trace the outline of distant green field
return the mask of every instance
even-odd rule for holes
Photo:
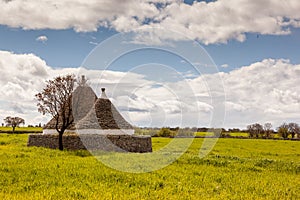
[[[214,132],[195,132],[194,135],[197,136],[214,136]],[[238,136],[247,137],[250,135],[247,133],[239,132],[236,132],[232,133],[227,133],[231,136]]]
[[[214,132],[196,132],[195,131],[194,136],[214,136]]]
[[[233,133],[229,133],[230,136],[232,136],[239,137],[237,136],[248,137],[249,135],[249,133],[239,132],[235,132]]]
[[[28,132],[41,132],[44,130],[40,127],[16,127],[15,130],[15,132],[23,132],[21,131]],[[12,127],[0,127],[0,132],[10,132],[12,131]]]
[[[292,141],[257,140],[223,139],[219,139],[213,151],[202,160],[198,156],[203,139],[195,139],[186,153],[175,162],[167,167],[150,173],[136,174],[121,172],[107,167],[97,160],[86,151],[62,151],[26,146],[28,135],[0,134],[0,199],[106,199],[281,199],[300,199],[300,142]],[[153,149],[158,150],[170,142],[171,138],[153,138]],[[175,140],[186,140],[184,139],[172,139]]]

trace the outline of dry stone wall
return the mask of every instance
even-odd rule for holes
[[[150,136],[141,136],[119,135],[107,135],[87,134],[77,135],[63,135],[63,143],[64,149],[73,150],[101,150],[106,151],[129,152],[136,152],[141,153],[152,152],[152,142]],[[58,149],[58,135],[33,134],[30,134],[28,140],[28,146],[34,146]]]

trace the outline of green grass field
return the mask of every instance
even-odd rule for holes
[[[16,127],[15,130],[15,132],[41,132],[43,131],[42,127]],[[0,125],[0,132],[12,132],[12,127],[1,127]]]
[[[194,139],[193,143],[186,153],[175,162],[165,168],[150,173],[136,174],[121,172],[107,167],[97,160],[86,151],[62,151],[26,146],[28,135],[0,134],[0,199],[300,199],[300,142],[290,141],[256,140],[220,139],[211,153],[202,160],[198,156],[203,139]],[[153,149],[157,150],[169,143],[173,139],[165,138],[153,138]]]
[[[237,132],[233,133],[229,133],[230,136],[236,136],[234,137],[240,136],[245,137],[249,137],[249,133]]]
[[[194,136],[203,136],[201,137],[208,136],[214,136],[214,132],[196,132],[195,131]]]

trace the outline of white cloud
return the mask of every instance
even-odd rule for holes
[[[96,46],[99,44],[99,43],[91,41],[88,43]]]
[[[220,66],[223,68],[228,68],[230,66],[228,64],[224,64]]]
[[[140,74],[122,72],[93,70],[69,68],[53,69],[37,56],[32,54],[15,54],[11,52],[0,51],[0,67],[1,73],[0,86],[0,118],[4,118],[9,115],[16,115],[25,118],[27,124],[45,123],[48,118],[37,112],[36,102],[33,98],[35,94],[42,90],[45,81],[58,75],[71,73],[78,74],[85,74],[88,78],[89,82],[99,96],[101,87],[107,87],[107,94],[116,106],[128,120],[135,124],[149,126],[161,126],[165,125],[176,126],[180,124],[184,126],[196,126],[198,118],[201,125],[208,126],[216,104],[220,103],[218,97],[214,102],[211,98],[211,94],[219,94],[223,89],[215,87],[216,81],[220,81],[218,77],[223,79],[226,96],[226,115],[224,127],[244,127],[248,124],[256,122],[263,123],[271,121],[276,126],[285,121],[293,121],[300,123],[300,79],[300,65],[293,65],[287,60],[281,60],[267,59],[235,70],[227,73],[209,74],[183,81],[159,83],[147,80]]]
[[[45,43],[47,40],[48,42],[48,37],[44,35],[37,37],[36,40],[37,41]]]
[[[100,87],[104,86],[108,88],[107,94],[112,97],[123,95],[125,90],[122,89],[114,94],[113,86],[121,80],[124,84],[120,86],[128,89],[136,87],[137,85],[148,82],[143,80],[143,76],[137,74],[120,72],[108,71],[104,72],[97,70],[88,70],[80,68],[58,68],[54,69],[47,65],[45,61],[33,54],[16,54],[12,52],[0,51],[0,65],[1,77],[0,82],[1,86],[0,91],[0,118],[4,119],[7,115],[17,115],[25,118],[27,124],[32,124],[45,123],[49,117],[41,117],[41,114],[37,112],[36,102],[34,98],[37,93],[41,91],[45,84],[45,81],[51,79],[56,76],[66,74],[85,74],[88,78],[89,83],[92,85],[98,95],[100,95]],[[102,77],[100,86],[99,79],[99,77]]]
[[[298,86],[300,83],[299,74],[300,76],[300,65],[293,65],[287,60],[279,60],[267,59],[260,62],[258,62],[251,65],[233,71],[229,73],[223,73],[223,77],[225,86],[228,109],[227,119],[228,117],[230,122],[230,115],[240,115],[239,119],[240,123],[248,123],[258,121],[264,121],[277,119],[277,124],[287,120],[294,120],[299,117],[300,105],[300,89]],[[253,115],[251,120],[247,119],[247,116],[250,116]],[[238,110],[239,114],[233,112]],[[233,123],[239,124],[239,122],[232,122]]]
[[[97,29],[103,27],[112,28],[119,32],[124,32],[133,31],[139,34],[136,39],[146,43],[149,39],[158,44],[167,39],[171,40],[196,39],[206,44],[217,43],[224,43],[232,39],[240,41],[244,41],[246,37],[245,33],[252,33],[278,35],[290,34],[290,27],[300,28],[300,1],[294,0],[277,1],[273,0],[218,0],[213,2],[207,3],[203,1],[199,2],[195,2],[191,5],[186,4],[181,0],[133,0],[119,1],[93,0],[89,1],[79,0],[66,0],[62,1],[56,0],[49,1],[21,0],[15,0],[13,1],[0,1],[1,12],[0,13],[0,24],[12,27],[20,27],[24,29],[65,29],[72,28],[76,31],[81,32],[97,31]],[[173,35],[168,32],[173,30]]]
[[[245,111],[246,109],[245,107],[240,104],[228,101],[227,100],[226,105],[227,110],[232,111]]]
[[[1,118],[5,118],[7,115],[11,115],[15,113],[21,114],[21,117],[32,118],[28,116],[37,116],[37,113],[33,112],[35,102],[33,102],[34,95],[37,91],[41,89],[41,85],[45,78],[49,77],[48,71],[51,69],[45,62],[36,56],[32,54],[28,54],[18,55],[10,52],[0,51],[0,69],[2,75],[0,81],[1,86],[0,90],[1,102],[0,110],[2,110],[1,115],[0,113]]]

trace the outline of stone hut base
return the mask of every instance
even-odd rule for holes
[[[85,150],[98,151],[96,150],[105,151],[128,152],[136,152],[141,153],[152,152],[152,142],[150,136],[141,136],[119,135],[107,135],[87,134],[77,135],[63,135],[63,145],[64,149],[71,150]],[[50,148],[54,149],[58,149],[58,134],[53,135],[39,134],[31,134],[29,136],[27,146],[34,146]]]

